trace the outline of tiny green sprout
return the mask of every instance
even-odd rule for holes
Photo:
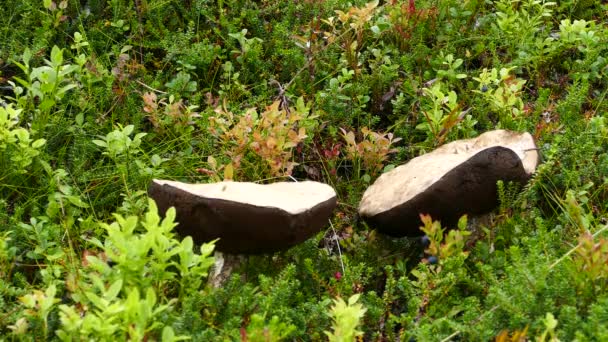
[[[332,318],[333,323],[332,326],[333,331],[331,332],[326,331],[325,334],[327,335],[330,342],[347,342],[354,341],[357,336],[361,336],[363,332],[357,329],[366,311],[362,304],[358,303],[357,302],[361,294],[355,294],[348,299],[346,303],[341,297],[333,300],[334,304],[331,308],[329,314]]]

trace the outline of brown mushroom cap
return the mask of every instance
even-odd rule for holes
[[[365,192],[359,207],[360,216],[373,227],[386,234],[393,236],[414,236],[421,235],[419,214],[429,214],[435,219],[441,220],[442,225],[453,226],[463,214],[476,215],[489,212],[498,205],[496,184],[497,180],[525,183],[531,176],[539,162],[539,155],[532,137],[529,133],[519,133],[502,130],[497,130],[484,133],[476,138],[451,142],[438,148],[434,151],[418,157],[380,176]]]
[[[320,231],[327,223],[336,205],[336,192],[328,185],[312,181],[296,182],[282,182],[270,184],[261,184],[241,182],[225,182],[205,184],[191,184],[165,180],[153,180],[148,192],[156,202],[161,212],[165,212],[170,207],[175,207],[178,225],[176,229],[181,235],[190,235],[198,243],[206,242],[219,238],[216,249],[223,252],[238,254],[252,254],[273,252],[286,249],[304,241]]]

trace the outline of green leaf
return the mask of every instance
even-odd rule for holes
[[[32,147],[36,149],[37,149],[43,146],[46,142],[46,140],[44,139],[38,139],[32,143]]]
[[[64,251],[60,248],[58,247],[54,247],[56,248],[51,248],[47,250],[46,255],[47,260],[52,261],[62,259],[65,255]]]
[[[63,64],[63,50],[56,46],[53,46],[52,50],[51,51],[51,62],[53,66],[59,66]]]
[[[206,257],[210,255],[214,252],[216,242],[219,240],[217,239],[210,242],[202,244],[200,248],[201,255]]]
[[[74,40],[76,43],[80,43],[83,39],[83,37],[81,33],[77,31],[77,32],[74,33]]]
[[[192,251],[193,245],[193,241],[191,237],[189,236],[188,236],[184,238],[181,243],[182,249],[185,251]]]
[[[355,304],[358,300],[360,298],[360,294],[359,293],[352,295],[348,300],[348,305],[351,306]]]
[[[175,341],[175,334],[173,330],[170,326],[166,326],[163,328],[162,335],[162,342],[171,342]]]
[[[459,220],[457,225],[460,230],[463,230],[467,228],[468,220],[468,218],[466,214],[462,216],[461,216]]]
[[[232,163],[230,163],[226,165],[224,169],[224,180],[233,180],[234,174],[234,169]]]
[[[157,299],[156,295],[153,289],[152,288],[148,288],[146,292],[146,301],[148,304],[150,309],[154,307],[155,304],[156,306]]]
[[[82,113],[78,113],[75,118],[75,121],[78,126],[82,126],[84,122],[84,114]]]
[[[97,145],[101,147],[107,148],[108,146],[108,145],[105,141],[101,140],[93,140],[92,142]]]
[[[557,321],[552,313],[547,313],[546,316],[545,320],[546,328],[549,330],[553,330],[557,327],[558,321]]]
[[[36,303],[36,301],[34,297],[34,295],[26,295],[19,298],[19,299],[26,307],[31,308],[35,307]]]
[[[396,167],[394,164],[389,164],[384,167],[383,172],[384,173],[388,172],[392,170]]]
[[[142,138],[148,134],[146,133],[139,133],[135,135],[134,140],[134,141],[138,141],[142,139],[140,138]]]
[[[89,291],[85,292],[85,294],[88,300],[95,305],[98,308],[102,309],[106,307],[107,305],[107,303],[94,293]]]
[[[47,111],[51,109],[56,103],[56,102],[54,99],[50,98],[46,98],[39,104],[38,108],[42,111]]]
[[[160,166],[160,165],[163,161],[157,154],[153,154],[151,158],[151,162],[152,166],[156,167]]]
[[[125,309],[124,304],[123,306],[122,302],[117,302],[108,306],[105,310],[105,314],[114,315],[118,314],[124,311]],[[106,323],[107,325],[107,320]]]
[[[72,89],[78,86],[75,84],[69,84],[57,90],[57,96],[59,96],[61,98],[63,94],[64,94],[71,89]]]
[[[127,136],[131,135],[134,129],[134,125],[129,125],[125,127],[124,127],[122,131],[123,134]]]
[[[119,279],[114,282],[106,292],[104,296],[107,300],[111,301],[115,299],[119,293],[122,288],[123,283],[122,279]]]

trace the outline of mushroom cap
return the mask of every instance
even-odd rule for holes
[[[532,136],[528,133],[520,133],[503,130],[496,130],[482,134],[476,138],[456,141],[444,145],[431,152],[412,159],[407,163],[381,175],[365,192],[359,206],[359,215],[372,226],[384,233],[394,236],[414,236],[421,235],[419,214],[428,214],[435,219],[441,220],[444,225],[453,226],[463,214],[475,215],[482,214],[490,211],[498,205],[496,182],[500,180],[524,183],[530,178],[539,162],[539,155]]]
[[[268,253],[286,249],[304,241],[321,230],[327,223],[336,205],[337,200],[335,190],[326,184],[311,181],[297,182],[282,182],[270,184],[260,184],[244,182],[224,182],[205,184],[191,184],[166,180],[153,180],[148,190],[149,196],[153,198],[162,212],[173,206],[176,210],[177,231],[182,235],[190,235],[198,244],[220,238],[215,247],[220,251],[235,254],[249,254]]]

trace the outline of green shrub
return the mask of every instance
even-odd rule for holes
[[[367,340],[602,340],[606,337],[606,214],[608,210],[607,46],[606,5],[587,1],[383,1],[163,1],[21,1],[7,0],[5,15],[0,16],[0,306],[0,334],[11,339],[79,340],[84,339],[151,340]],[[355,214],[363,192],[377,176],[437,146],[499,127],[532,133],[543,161],[524,188],[498,182],[499,208],[485,220],[471,218],[452,231],[425,215],[421,234],[428,235],[428,247],[415,238],[391,239],[360,223]],[[285,252],[246,258],[222,288],[211,288],[206,279],[212,260],[213,241],[198,247],[191,238],[174,235],[174,210],[160,214],[145,195],[150,179],[161,177],[199,183],[231,179],[260,182],[309,178],[331,184],[338,192],[338,205],[327,230]]]

